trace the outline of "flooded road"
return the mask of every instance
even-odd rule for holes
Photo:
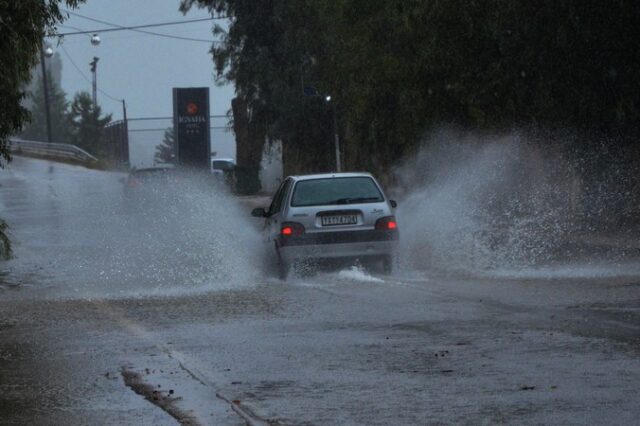
[[[640,389],[640,265],[634,252],[614,262],[607,258],[521,267],[509,266],[482,272],[406,267],[390,277],[373,275],[356,266],[294,278],[284,284],[276,278],[248,204],[213,187],[185,185],[147,206],[125,198],[120,175],[19,157],[0,176],[0,212],[10,226],[16,257],[2,265],[0,281],[0,424],[213,424],[354,424],[634,424],[640,412],[636,395]],[[412,239],[410,251],[421,247]],[[424,229],[412,222],[410,229]]]

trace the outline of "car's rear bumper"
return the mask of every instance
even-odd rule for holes
[[[278,249],[283,260],[288,262],[298,259],[313,258],[320,259],[324,258],[361,257],[389,255],[395,251],[398,241],[399,235],[397,231],[381,231],[369,230],[367,231],[331,232],[319,233],[311,233],[295,237],[280,237],[278,241]]]

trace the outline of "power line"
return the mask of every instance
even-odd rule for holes
[[[139,30],[130,30],[136,32],[152,35],[181,40],[201,42],[211,44],[214,42],[211,40],[199,39],[195,38],[179,36],[170,34],[159,33],[147,31]],[[78,31],[74,33],[55,34],[62,40],[64,34],[68,35],[71,34],[82,35],[86,35],[90,37],[89,34],[93,34],[101,32],[103,30],[94,30],[90,31],[86,30],[66,24],[59,24],[60,27],[70,28]]]
[[[92,84],[92,82],[82,71],[77,65],[72,58],[64,46],[61,43],[60,47],[62,48],[63,52],[65,55],[69,60],[74,67],[82,76],[88,83]],[[120,103],[124,99],[119,99],[115,97],[112,96],[103,90],[99,88],[96,88],[99,92],[107,97],[112,100]]]
[[[83,29],[73,26],[67,25],[69,24],[63,23],[65,24],[58,24],[58,26],[64,27],[66,28],[70,28],[79,31],[84,31]]]
[[[61,43],[60,47],[62,48],[63,52],[65,55],[69,60],[74,67],[87,82],[92,83],[92,82],[81,70],[73,60],[67,51],[65,47]]]
[[[215,18],[204,18],[195,20],[183,21],[177,21],[155,24],[150,24],[126,27],[113,23],[81,15],[71,11],[65,10],[69,14],[85,19],[114,27],[105,29],[80,31],[56,34],[61,37],[68,35],[74,35],[109,32],[116,31],[128,30],[151,35],[188,41],[205,42],[209,44],[213,44],[213,40],[209,40],[158,33],[149,31],[140,30],[137,28],[154,27],[168,25],[173,25],[196,22],[207,21],[214,19]]]
[[[211,44],[218,41],[187,37],[179,36],[154,32],[141,30],[139,28],[146,28],[163,26],[176,25],[214,20],[217,19],[226,19],[229,17],[210,17],[191,20],[175,21],[152,24],[147,24],[132,26],[124,26],[117,24],[82,15],[65,9],[62,9],[74,16],[110,26],[114,28],[70,32],[56,34],[60,37],[71,35],[74,35],[100,33],[127,30],[163,37],[189,41],[204,42]]]
[[[122,29],[132,29],[150,27],[177,25],[207,21],[221,19],[227,19],[227,16],[218,17],[214,17],[200,18],[188,20],[171,21],[159,23],[149,24],[143,24],[135,26],[131,26],[127,27],[112,23],[102,20],[77,13],[67,9],[62,9],[67,13],[73,16],[75,16],[95,22],[118,27]]]

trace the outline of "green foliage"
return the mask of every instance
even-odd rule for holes
[[[97,157],[104,157],[106,150],[104,136],[104,128],[111,120],[111,114],[101,117],[101,110],[100,106],[94,106],[91,95],[86,92],[79,92],[75,96],[70,108],[69,117],[72,130],[71,143],[83,149]]]
[[[310,84],[317,81],[311,66],[313,55],[310,46],[320,47],[323,39],[316,37],[320,31],[318,19],[308,1],[291,2],[264,0],[239,0],[235,1],[183,1],[182,8],[187,11],[195,2],[202,7],[208,7],[213,13],[222,13],[236,17],[227,34],[219,26],[213,31],[223,37],[224,43],[212,49],[217,76],[220,81],[235,83],[237,93],[244,101],[250,113],[249,131],[256,152],[262,152],[260,141],[277,139],[283,141],[285,166],[289,173],[307,169],[324,170],[334,167],[331,153],[333,148],[332,119],[329,106],[319,98],[305,98],[301,92],[306,79]]]
[[[45,35],[54,33],[56,24],[62,22],[64,17],[60,9],[62,2],[73,9],[84,0],[50,0],[46,1],[38,0],[0,0],[0,99],[2,103],[0,110],[0,168],[7,162],[12,159],[8,147],[8,138],[12,135],[20,132],[29,118],[29,112],[20,104],[25,96],[24,89],[30,78],[30,72],[32,67],[37,61],[38,54]],[[7,259],[11,254],[11,248],[10,241],[6,233],[7,226],[5,222],[0,219],[0,257]]]
[[[20,131],[30,115],[20,104],[25,95],[23,89],[30,78],[31,67],[37,62],[38,53],[45,35],[55,32],[55,25],[63,21],[64,17],[59,6],[64,3],[69,7],[76,7],[83,0],[52,0],[48,1],[36,0],[0,0],[0,99],[2,99],[2,108],[0,108],[0,167],[3,161],[9,161],[10,157],[7,147],[8,137]]]
[[[174,164],[176,159],[175,156],[175,143],[174,128],[170,127],[165,130],[162,144],[156,146],[156,151],[154,155],[154,161],[158,163]]]
[[[500,130],[515,126],[576,129],[582,131],[637,131],[640,120],[640,49],[636,49],[640,33],[640,9],[634,0],[607,2],[568,0],[528,2],[505,0],[390,1],[386,0],[182,0],[183,12],[195,5],[233,17],[227,33],[216,27],[214,31],[223,41],[212,49],[218,79],[234,83],[238,94],[247,102],[255,124],[264,127],[266,134],[283,140],[285,163],[289,157],[305,171],[327,166],[321,155],[327,148],[323,128],[328,126],[321,101],[302,97],[302,84],[311,84],[337,101],[339,122],[348,169],[384,170],[419,144],[422,135],[434,126],[448,124],[477,129]]]
[[[65,143],[69,143],[71,137],[68,117],[69,103],[66,98],[66,95],[47,72],[49,85],[48,89],[49,95],[49,107],[51,124],[52,142]],[[25,140],[47,141],[46,112],[43,86],[41,77],[39,77],[35,92],[30,95],[33,105],[30,111],[31,115],[30,124],[29,122],[20,136]]]

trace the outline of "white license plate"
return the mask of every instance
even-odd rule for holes
[[[357,215],[353,214],[348,215],[343,215],[321,216],[321,222],[322,226],[344,225],[353,224],[357,224]]]

